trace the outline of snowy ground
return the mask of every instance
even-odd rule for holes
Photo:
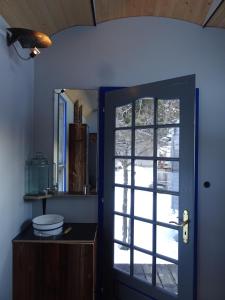
[[[178,259],[178,244],[177,239],[178,231],[159,226],[157,228],[157,253],[176,259]],[[157,220],[163,222],[167,223],[170,221],[178,221],[178,197],[158,193],[157,198]],[[136,190],[135,195],[134,211],[135,215],[149,219],[152,219],[153,209],[152,193],[150,192]],[[152,224],[142,222],[136,220],[134,223],[134,245],[152,251]],[[138,166],[135,167],[136,176],[135,177],[135,185],[144,187],[148,187],[152,184],[153,178],[153,169],[151,164],[144,167]],[[114,264],[130,264],[130,250],[122,250],[119,245],[115,244],[114,251]],[[122,241],[123,217],[115,216],[114,238]],[[121,212],[122,212],[123,198],[123,188],[116,188],[115,193],[115,210]],[[151,263],[151,256],[142,253],[138,251],[135,251],[134,256],[134,263],[138,263],[147,264]],[[116,183],[123,184],[123,170],[119,168],[116,172]],[[175,185],[178,185],[178,174],[177,173],[170,175],[170,186],[175,180]],[[130,211],[130,191],[128,191],[128,214]],[[160,260],[156,263],[166,263]]]

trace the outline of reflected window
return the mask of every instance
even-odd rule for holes
[[[58,192],[67,192],[71,194],[97,194],[97,154],[98,132],[98,98],[99,94],[97,90],[63,89],[56,89],[54,93],[54,152],[53,157],[56,171],[54,175],[54,180],[58,187]]]
[[[67,104],[63,97],[60,94],[59,98],[58,117],[58,156],[57,160],[58,170],[58,190],[64,192],[66,191],[66,171],[67,173],[66,166],[66,130],[67,116],[66,112],[67,108]]]

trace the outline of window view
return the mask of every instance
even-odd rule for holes
[[[59,105],[58,112],[59,116],[58,127],[58,190],[64,192],[66,188],[66,125],[65,125],[67,121],[66,118],[66,102],[60,95],[59,100]]]
[[[179,99],[155,99],[146,97],[135,101],[127,105],[115,108],[115,171],[114,204],[114,268],[115,268],[149,284],[165,289],[170,293],[177,294],[178,290],[178,230],[176,225],[171,225],[171,221],[178,222],[179,212],[179,142],[180,104]]]

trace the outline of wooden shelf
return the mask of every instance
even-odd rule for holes
[[[26,195],[24,196],[24,200],[29,200],[27,201],[32,200],[39,200],[52,198],[53,196],[52,194],[48,194],[46,195]]]
[[[54,198],[63,198],[61,197],[70,198],[74,198],[89,197],[96,197],[98,194],[97,193],[93,194],[72,194],[65,192],[59,192],[53,195]]]

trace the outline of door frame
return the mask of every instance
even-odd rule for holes
[[[104,131],[105,121],[105,97],[106,93],[115,90],[121,89],[124,87],[99,87],[99,94],[98,117],[98,157],[102,159],[98,159],[98,240],[97,263],[97,273],[96,296],[96,300],[103,300],[103,268],[102,259],[104,252],[103,227],[104,225],[104,217],[103,219],[104,213],[104,137],[105,129]]]
[[[97,275],[96,296],[96,300],[103,300],[103,267],[102,260],[104,253],[103,226],[104,228],[104,145],[105,111],[105,99],[106,93],[112,91],[125,88],[123,87],[109,87],[105,86],[99,88],[99,96],[98,135],[98,157],[102,159],[98,159],[98,242],[97,265]],[[197,282],[198,270],[197,263],[198,259],[197,255],[198,251],[198,190],[198,170],[199,136],[199,88],[196,88],[195,113],[195,179],[195,196],[194,202],[195,210],[194,219],[195,223],[194,232],[194,273],[193,277],[194,287],[193,291],[194,295],[192,299],[197,300]],[[145,297],[147,296],[149,300],[157,300],[144,293],[140,293]],[[123,285],[126,287],[136,293],[136,289],[130,286]]]

